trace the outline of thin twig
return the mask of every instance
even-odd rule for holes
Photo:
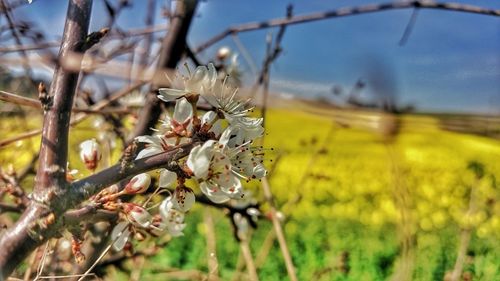
[[[6,17],[8,24],[16,43],[16,46],[22,46],[23,44],[17,31],[15,26],[14,21],[10,13],[10,11],[7,7],[6,2],[5,0],[0,0],[0,5],[2,8]],[[25,51],[20,51],[21,55],[26,61],[26,62],[23,66],[25,70],[26,74],[26,78],[27,76],[33,84],[34,86],[35,84],[32,78],[32,71],[29,64],[29,59]]]
[[[113,242],[108,245],[97,259],[88,269],[84,274],[82,274],[78,281],[80,281],[84,280],[84,278],[90,275],[92,270],[109,251],[111,248],[113,244]],[[120,235],[116,237],[120,237]]]
[[[253,281],[257,281],[259,280],[257,272],[253,258],[251,252],[248,241],[245,239],[243,239],[239,241],[241,251],[246,263],[247,271],[249,275],[249,280]]]
[[[31,107],[38,109],[41,109],[41,104],[39,100],[34,99],[18,95],[0,90],[0,100],[7,102],[13,103],[19,105]],[[86,108],[72,108],[72,112],[80,112],[92,114],[109,114],[113,113],[124,114],[128,114],[132,112],[129,109],[124,107],[120,107],[116,108],[103,109],[97,110],[89,108],[85,109]]]
[[[412,32],[416,22],[418,14],[419,9],[418,8],[414,8],[416,9],[413,9],[411,16],[407,25],[401,38],[399,42],[399,46],[404,46],[408,40],[408,39]]]
[[[100,101],[91,107],[91,110],[98,111],[103,109],[109,105],[113,103],[119,99],[142,86],[142,85],[146,83],[142,81],[138,81],[131,85],[121,89],[114,95],[108,99]],[[35,136],[41,133],[41,129],[37,129],[9,138],[0,141],[0,148],[17,141],[25,139],[31,137]],[[88,116],[85,112],[75,116],[71,122],[70,121],[70,126],[74,126],[79,123],[86,119]]]
[[[204,213],[204,220],[206,232],[207,254],[208,268],[208,272],[207,281],[213,281],[218,280],[218,266],[216,250],[216,238],[214,224],[212,215],[211,210],[205,210]]]
[[[35,278],[34,277],[33,281],[39,280],[38,279],[41,275],[43,272],[47,255],[48,253],[48,249],[50,241],[47,241],[43,252],[42,257],[40,261],[39,266],[37,270],[37,274]]]
[[[284,260],[290,280],[293,281],[298,281],[296,274],[294,265],[288,248],[281,224],[277,216],[277,211],[275,206],[273,197],[272,192],[266,177],[262,178],[262,185],[264,193],[266,200],[270,206],[271,218],[273,225],[280,247]]]
[[[232,34],[231,38],[232,38],[235,44],[240,52],[243,56],[250,68],[251,72],[255,75],[257,75],[257,67],[254,60],[246,48],[240,40],[237,34]]]

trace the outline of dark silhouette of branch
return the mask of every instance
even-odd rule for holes
[[[0,0],[0,5],[2,9],[4,12],[6,18],[13,37],[15,41],[17,47],[22,46],[23,44],[17,31],[15,25],[14,21],[10,13],[10,10],[5,0]],[[25,51],[21,50],[20,52],[22,57],[27,61],[23,64],[23,67],[26,73],[25,72],[27,78],[28,77],[34,86],[36,85],[32,78],[32,71],[30,66],[28,57]]]
[[[267,45],[266,53],[266,57],[263,63],[262,70],[258,79],[258,83],[263,86],[263,104],[261,114],[261,116],[265,122],[266,118],[267,106],[267,102],[269,93],[270,67],[273,62],[278,58],[282,51],[281,42],[283,38],[286,29],[286,25],[281,25],[273,47],[272,42],[272,38],[269,34]],[[286,14],[287,18],[291,18],[293,15],[293,6],[288,4]],[[266,126],[264,122],[262,126]]]
[[[399,46],[404,46],[408,40],[409,37],[411,33],[412,32],[417,19],[419,9],[418,8],[414,8],[416,9],[413,9],[412,14],[407,25],[403,34],[399,42]]]
[[[247,23],[231,27],[216,35],[200,45],[194,50],[197,53],[202,51],[228,36],[232,34],[280,26],[297,24],[333,18],[385,11],[388,10],[413,8],[445,10],[458,12],[471,13],[492,16],[500,16],[500,10],[489,9],[477,6],[454,3],[438,3],[430,1],[405,1],[400,2],[377,4],[371,4],[354,7],[345,7],[327,11],[302,15],[298,15],[290,18],[284,18],[272,19],[267,21]]]

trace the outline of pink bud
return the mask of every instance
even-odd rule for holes
[[[102,156],[100,151],[99,146],[95,139],[90,139],[92,140],[87,140],[81,143],[80,146],[80,157],[81,159],[84,163],[87,169],[94,171],[96,168]]]
[[[149,227],[149,224],[150,226],[152,220],[152,216],[149,214],[147,210],[140,206],[136,204],[130,203],[122,203],[122,208],[128,219],[132,224],[145,228]]]
[[[125,194],[137,194],[145,192],[148,188],[151,182],[151,178],[149,174],[145,173],[143,173],[133,177],[130,181],[125,187],[124,190]]]

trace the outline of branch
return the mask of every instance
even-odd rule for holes
[[[65,70],[59,66],[56,67],[50,90],[49,95],[53,97],[53,105],[46,113],[44,117],[44,124],[42,132],[42,142],[40,150],[40,165],[36,177],[36,185],[34,189],[34,195],[40,197],[42,192],[52,186],[61,189],[65,182],[68,147],[68,139],[71,111],[76,90],[79,72],[72,72]],[[85,46],[91,11],[92,1],[80,0],[72,0],[69,2],[62,43],[59,54],[59,60],[63,59],[66,55],[72,52],[81,52]],[[55,169],[56,171],[48,172]]]
[[[142,81],[139,81],[135,83],[120,90],[108,99],[102,100],[94,105],[95,106],[90,107],[90,110],[95,111],[101,111],[109,105],[113,103],[124,96],[142,86],[146,82]],[[40,129],[37,129],[0,141],[0,148],[1,148],[14,142],[35,136],[41,133],[43,131]],[[89,115],[83,113],[80,115],[76,115],[76,117],[70,122],[70,126],[73,126],[85,120]]]
[[[8,212],[12,212],[19,213],[23,210],[22,206],[17,205],[13,205],[0,202],[0,214]]]
[[[19,105],[26,106],[38,109],[41,109],[41,104],[39,100],[34,99],[18,95],[0,90],[0,100],[7,102],[13,103]],[[97,110],[89,108],[72,108],[72,112],[80,112],[92,114],[105,114],[118,113],[127,114],[132,112],[124,107],[116,107],[114,108]]]
[[[58,203],[49,207],[56,218],[57,222],[51,225],[47,225],[45,230],[39,228],[39,220],[43,215],[47,213],[47,206],[41,206],[39,202],[33,201],[13,227],[7,230],[0,240],[0,267],[2,270],[0,273],[0,280],[5,279],[26,256],[43,243],[56,235],[65,224],[64,220],[57,219],[63,215],[67,218],[72,220],[92,216],[93,212],[92,207],[67,212],[106,187],[118,182],[129,178],[133,175],[164,167],[169,163],[180,159],[188,155],[193,146],[198,145],[199,141],[193,143],[185,144],[171,150],[145,158],[133,161],[131,166],[125,172],[121,172],[122,168],[120,164],[115,165],[83,179],[72,183],[58,193],[53,195],[53,200]]]
[[[453,3],[437,3],[429,1],[406,1],[402,2],[379,4],[371,4],[354,7],[345,7],[323,12],[300,15],[289,18],[284,18],[272,19],[267,21],[247,23],[231,27],[216,35],[199,46],[195,51],[197,53],[202,51],[228,36],[232,34],[280,26],[304,23],[332,18],[364,14],[369,13],[380,12],[388,10],[414,8],[429,9],[446,10],[458,12],[471,13],[492,16],[500,16],[500,10],[489,9],[476,6]]]
[[[107,36],[107,38],[112,39],[119,39],[125,37],[149,36],[154,33],[166,31],[168,27],[163,24],[161,25],[153,26],[149,26],[145,28],[131,29],[127,31],[123,31],[119,34],[113,33]],[[0,47],[0,53],[4,53],[25,51],[29,51],[52,48],[60,46],[61,42],[57,41],[50,42],[43,42],[35,44],[18,46],[19,45],[8,46],[4,46]]]
[[[53,204],[54,193],[67,191],[66,172],[69,127],[71,110],[76,89],[79,73],[66,71],[58,66],[55,71],[50,93],[53,98],[53,106],[45,113],[40,152],[40,165],[36,177],[33,198],[37,201]],[[20,262],[30,253],[44,241],[51,235],[43,235],[40,230],[36,237],[32,234],[34,226],[40,218],[48,212],[44,205],[33,201],[14,225],[8,229],[0,239],[0,269],[0,279],[6,279]],[[72,0],[69,2],[62,43],[59,54],[59,58],[63,57],[69,52],[79,52],[86,37],[89,24],[92,0]]]

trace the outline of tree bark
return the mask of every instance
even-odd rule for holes
[[[46,104],[47,110],[44,117],[41,146],[39,160],[40,164],[36,177],[32,201],[17,223],[7,230],[0,240],[0,280],[6,279],[24,258],[49,237],[32,233],[33,227],[41,217],[49,211],[51,206],[57,206],[57,195],[68,186],[65,177],[67,159],[68,139],[70,117],[79,73],[65,70],[59,65],[55,71],[50,92],[52,99],[52,104]],[[81,52],[87,35],[92,5],[92,0],[72,0],[69,1],[62,43],[59,54],[59,60],[64,59],[69,52]]]

